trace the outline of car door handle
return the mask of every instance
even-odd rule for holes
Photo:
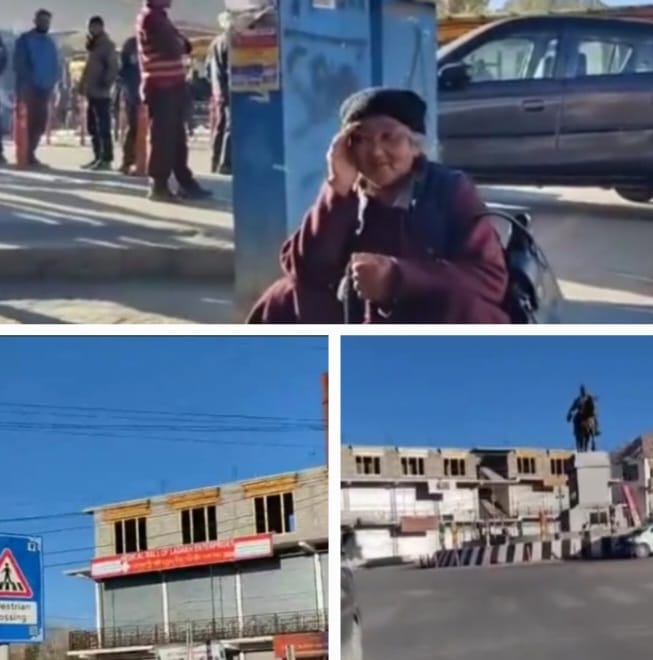
[[[539,112],[544,110],[545,105],[543,99],[528,99],[521,102],[523,103],[521,105],[523,111],[528,112]]]

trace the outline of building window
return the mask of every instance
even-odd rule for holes
[[[608,512],[591,512],[589,518],[589,525],[598,525],[607,526],[609,523]]]
[[[460,477],[465,476],[466,472],[466,468],[465,459],[457,458],[450,459],[446,458],[444,460],[444,470],[445,476],[454,477]]]
[[[381,459],[377,456],[359,456],[354,457],[356,458],[356,473],[360,475],[381,475]]]
[[[639,481],[639,472],[637,464],[623,464],[623,477],[625,481]]]
[[[551,473],[554,475],[562,476],[566,474],[567,470],[567,462],[565,459],[557,458],[551,458],[550,461],[551,469]]]
[[[536,474],[536,463],[535,458],[521,457],[517,457],[517,469],[518,473],[523,474]]]
[[[425,475],[424,458],[420,457],[401,457],[402,472],[404,476],[416,476]]]
[[[142,517],[114,522],[115,550],[117,554],[121,554],[130,553],[147,550],[147,533],[146,518]]]
[[[217,528],[217,520],[216,505],[201,507],[181,511],[182,535],[182,540],[183,544],[201,543],[207,541],[214,541],[218,539]]]
[[[294,498],[292,493],[285,493],[258,497],[254,499],[256,534],[271,533],[282,534],[294,532],[295,528]]]

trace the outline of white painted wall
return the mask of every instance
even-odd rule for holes
[[[393,546],[391,534],[389,529],[358,529],[356,532],[356,541],[360,548],[362,558],[366,560],[373,559],[384,558],[393,556]]]
[[[391,512],[391,489],[382,487],[378,488],[359,488],[353,487],[349,489],[349,510],[353,512],[358,511],[372,511],[377,510],[387,512]]]
[[[399,556],[411,560],[419,559],[420,557],[433,554],[438,549],[435,535],[432,533],[429,534],[401,535],[397,538]]]
[[[417,500],[415,487],[397,487],[394,491],[396,499],[396,509],[399,516],[423,516],[436,515],[438,502],[434,499],[430,500]]]
[[[541,510],[552,516],[557,516],[561,506],[556,488],[551,492],[534,491],[531,485],[525,484],[518,484],[510,487],[510,500],[511,514],[515,516],[537,516]],[[569,500],[568,493],[568,489],[564,487],[563,491],[562,508],[567,509]]]
[[[475,489],[451,489],[453,490],[441,490],[443,497],[439,504],[438,509],[441,516],[449,515],[453,515],[456,521],[465,522],[471,522],[479,519],[479,512],[478,491]]]

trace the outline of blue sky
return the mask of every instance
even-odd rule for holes
[[[582,383],[599,396],[599,410],[603,434],[599,439],[599,448],[613,448],[644,432],[653,431],[653,416],[651,380],[653,373],[653,337],[429,337],[375,338],[349,337],[342,340],[342,437],[345,444],[429,445],[447,447],[490,446],[540,446],[572,448],[572,433],[565,420],[566,411]]]
[[[93,536],[90,516],[74,515],[89,506],[299,469],[324,463],[320,376],[327,368],[327,340],[322,338],[122,337],[0,338],[0,432],[3,438],[0,533],[44,533],[46,573],[45,578],[46,619],[49,625],[91,625],[94,620],[93,586],[84,579],[63,576],[62,571],[87,564],[92,555]],[[44,517],[30,522],[15,522],[15,518]]]

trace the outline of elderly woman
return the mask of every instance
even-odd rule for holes
[[[408,90],[370,89],[356,93],[344,102],[341,111],[342,128],[333,141],[327,154],[328,178],[297,232],[282,246],[281,261],[284,277],[273,284],[255,305],[249,316],[248,323],[342,323],[352,295],[357,298],[363,310],[358,321],[368,323],[509,323],[509,318],[503,308],[508,278],[502,247],[474,185],[466,176],[424,158],[422,147],[426,131],[426,104],[418,95]]]

